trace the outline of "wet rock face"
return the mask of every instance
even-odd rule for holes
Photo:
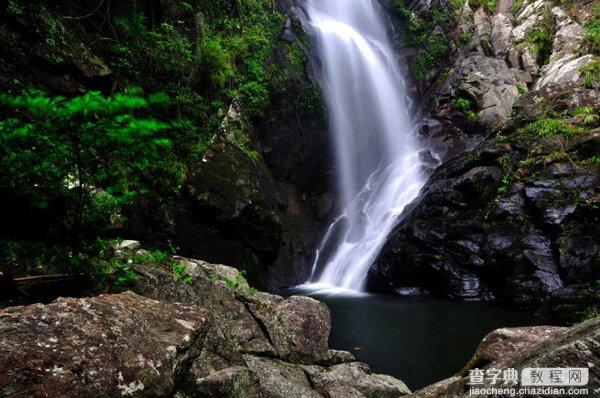
[[[600,387],[600,372],[595,364],[600,353],[600,318],[596,318],[568,328],[546,326],[498,329],[487,335],[480,344],[470,362],[457,375],[426,387],[410,395],[412,397],[427,397],[431,398],[453,396],[457,397],[468,396],[469,386],[469,370],[476,369],[516,369],[520,375],[522,368],[571,368],[576,367],[589,368],[589,382],[585,387],[592,391]],[[488,379],[482,387],[492,387]]]
[[[482,142],[484,138],[482,134],[462,128],[460,120],[449,120],[445,118],[428,118],[421,121],[417,134],[421,147],[425,149],[420,154],[420,158],[429,168],[433,169],[443,162],[466,151],[473,149],[478,144]]]
[[[276,212],[278,200],[273,180],[265,166],[259,161],[254,160],[236,146],[225,140],[216,139],[206,151],[198,167],[188,180],[184,188],[186,198],[191,212],[197,221],[208,219],[217,229],[241,242],[262,264],[271,264],[277,256],[281,239],[281,221]],[[212,251],[203,242],[185,241],[186,253],[205,256]],[[240,264],[239,259],[232,264]],[[175,235],[180,236],[176,229]],[[253,279],[258,279],[254,274]]]
[[[410,392],[402,382],[388,376],[372,374],[368,366],[357,362],[350,353],[328,349],[327,343],[330,329],[329,311],[323,303],[304,297],[285,298],[251,290],[235,268],[175,256],[170,260],[184,267],[185,282],[173,275],[169,267],[131,264],[131,269],[138,275],[131,292],[80,299],[60,299],[51,304],[9,308],[0,312],[0,396],[90,396],[103,397],[124,396],[235,397],[399,397]],[[128,243],[118,250],[144,254],[136,246]]]
[[[419,136],[429,149],[422,157],[435,170],[422,190],[421,197],[409,206],[369,273],[369,288],[395,293],[412,286],[455,298],[495,300],[519,304],[544,305],[555,315],[563,314],[576,320],[583,308],[597,304],[598,287],[595,281],[600,279],[600,249],[597,200],[600,177],[593,159],[598,150],[598,115],[600,111],[600,95],[597,89],[584,82],[582,70],[598,56],[586,53],[583,24],[590,16],[573,8],[559,7],[542,0],[524,2],[518,10],[502,2],[496,11],[462,9],[455,23],[473,34],[458,50],[442,83],[424,99],[431,104],[434,123],[425,124]],[[540,125],[551,123],[575,127],[565,133],[523,128],[541,120]],[[591,116],[577,116],[581,111]]]
[[[546,154],[556,153],[552,143],[536,147],[543,155],[531,154],[523,143],[493,141],[446,162],[435,171],[425,187],[422,196],[407,213],[391,236],[369,274],[370,288],[393,292],[400,288],[416,286],[455,298],[495,299],[515,303],[538,303],[560,299],[560,292],[569,287],[589,297],[581,302],[583,306],[594,302],[594,281],[600,278],[598,211],[595,205],[598,192],[598,176],[594,168],[575,167],[567,157],[553,159]],[[598,142],[594,132],[587,134],[587,143]]]

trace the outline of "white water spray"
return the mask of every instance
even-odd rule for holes
[[[338,169],[339,194],[344,211],[329,227],[318,248],[310,280],[304,286],[312,290],[363,291],[368,271],[407,204],[416,198],[424,182],[414,132],[414,122],[408,112],[409,103],[404,82],[387,33],[386,24],[377,0],[306,0],[306,10],[315,33],[319,59],[321,63],[320,83],[328,105],[330,124]]]

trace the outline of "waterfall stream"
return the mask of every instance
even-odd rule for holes
[[[404,80],[388,35],[388,24],[380,7],[376,0],[306,0],[306,10],[314,35],[319,63],[318,78],[328,106],[331,133],[337,164],[338,195],[343,210],[328,228],[318,247],[310,279],[304,286],[312,290],[351,291],[363,292],[368,271],[407,204],[416,198],[424,182],[419,159],[419,150],[415,137],[415,122],[409,113],[410,100],[407,95]]]

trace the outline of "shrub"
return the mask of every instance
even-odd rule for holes
[[[231,57],[227,50],[224,49],[220,41],[217,37],[216,39],[209,39],[202,44],[200,51],[200,57],[201,69],[204,79],[210,82],[210,87],[217,90],[223,89],[234,75],[233,69],[231,65]]]
[[[519,16],[518,15],[522,8],[523,8],[524,0],[514,0],[510,7],[510,9],[511,13],[515,16]]]
[[[459,97],[460,98],[456,98],[451,101],[451,106],[455,109],[462,112],[466,112],[471,109],[471,102],[470,100],[465,98]]]
[[[187,272],[187,267],[185,263],[179,262],[174,262],[171,267],[172,273],[175,279],[179,280],[184,283],[189,285],[193,285],[195,281],[193,277],[190,276]]]
[[[188,76],[192,69],[195,60],[193,55],[191,42],[177,31],[172,24],[164,23],[160,24],[157,29],[153,30],[148,29],[145,15],[136,12],[130,19],[115,18],[115,24],[123,34],[123,39],[115,44],[113,50],[116,58],[115,63],[129,73],[136,76],[142,81],[145,76],[152,75],[165,78],[176,78],[180,79]]]
[[[488,12],[492,14],[496,11],[497,5],[497,0],[469,0],[469,5],[472,9],[476,9],[480,7],[484,7]]]
[[[589,47],[591,53],[598,55],[600,55],[600,6],[596,6],[593,11],[592,17],[588,20],[584,26],[585,30],[585,38],[586,42]]]
[[[50,97],[39,91],[32,91],[18,97],[0,93],[0,105],[7,116],[0,124],[0,167],[3,171],[0,177],[0,188],[34,208],[47,210],[67,231],[69,235],[77,239],[87,234],[97,235],[114,225],[115,216],[120,206],[131,204],[136,197],[158,187],[159,181],[167,186],[179,183],[170,179],[169,171],[178,170],[177,162],[168,156],[173,141],[168,136],[171,124],[142,115],[152,107],[166,99],[159,95],[146,99],[138,89],[133,89],[107,98],[96,91],[72,98]],[[166,181],[150,177],[157,167],[167,176]]]
[[[410,67],[416,80],[420,81],[424,81],[427,76],[428,72],[436,66],[438,66],[440,61],[448,53],[447,41],[442,36],[436,35],[432,35],[424,44],[424,49],[414,57]]]
[[[539,65],[545,65],[547,62],[552,52],[554,36],[553,28],[554,24],[551,20],[552,16],[545,15],[541,25],[532,31],[526,39],[526,41],[530,46]]]
[[[137,282],[138,276],[136,272],[130,268],[130,264],[117,259],[113,259],[108,262],[103,270],[102,279],[103,281],[122,289],[132,287]]]
[[[464,45],[468,44],[471,39],[472,39],[473,35],[471,32],[467,31],[462,31],[464,32],[461,32],[458,38],[458,42],[460,45]]]
[[[476,112],[472,109],[473,105],[471,100],[466,98],[459,97],[453,99],[450,103],[451,107],[465,115],[466,118],[470,121],[477,121],[477,116]]]
[[[600,117],[595,113],[593,108],[588,106],[584,106],[582,107],[578,107],[572,110],[573,115],[581,118],[583,124],[588,125],[593,125],[597,123],[600,119]]]
[[[536,134],[545,137],[553,137],[558,136],[569,137],[583,132],[583,128],[570,124],[563,120],[546,118],[548,119],[541,119],[526,126],[519,129],[519,133],[526,134]]]
[[[593,61],[589,63],[581,69],[581,73],[583,77],[582,85],[587,88],[597,88],[598,85],[600,85],[600,57],[596,57]]]
[[[239,90],[239,97],[244,107],[245,113],[251,118],[258,118],[263,116],[265,110],[269,103],[269,90],[264,84],[254,81],[252,81],[241,86]]]

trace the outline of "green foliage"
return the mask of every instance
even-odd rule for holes
[[[600,307],[596,305],[597,306],[592,306],[585,308],[583,314],[583,320],[592,319],[600,316]]]
[[[477,115],[473,108],[473,104],[471,100],[467,98],[459,97],[451,100],[450,104],[452,108],[464,114],[467,119],[471,121],[477,121]]]
[[[184,283],[189,285],[193,285],[195,281],[193,277],[190,276],[187,272],[187,266],[184,262],[176,261],[171,266],[172,273],[175,279],[179,280]]]
[[[600,155],[596,155],[586,159],[581,163],[583,163],[587,165],[600,166]]]
[[[549,53],[551,50],[552,39],[547,37],[548,36],[545,30],[541,28],[537,28],[527,37],[527,41],[531,44],[533,53],[539,64],[544,65],[548,62]]]
[[[596,300],[594,300],[595,304],[591,305],[583,310],[582,316],[584,320],[595,318],[600,316],[600,280],[595,280],[595,291],[593,294]]]
[[[589,63],[581,69],[581,72],[583,77],[583,81],[582,83],[584,87],[589,88],[597,88],[600,84],[600,57],[596,57],[593,61]]]
[[[103,279],[118,288],[121,289],[132,287],[137,282],[138,276],[134,270],[130,268],[130,263],[122,261],[118,259],[112,259],[106,263],[102,273]]]
[[[187,275],[185,265],[178,262],[173,262],[171,255],[163,250],[138,250],[134,251],[125,249],[121,249],[117,250],[117,241],[111,240],[99,240],[96,243],[94,256],[89,259],[84,270],[91,278],[99,289],[105,291],[109,291],[115,288],[118,290],[131,287],[137,282],[138,276],[134,269],[134,264],[154,267],[158,267],[171,270],[175,278],[187,284],[193,283],[193,279]]]
[[[586,23],[584,26],[585,30],[585,39],[591,53],[596,55],[600,55],[600,6],[596,6],[593,10],[593,14],[591,18]]]
[[[242,103],[245,104],[246,110],[246,114],[251,118],[258,118],[263,115],[268,105],[270,100],[268,87],[263,83],[252,81],[241,86],[239,90],[239,97]]]
[[[170,258],[170,254],[167,253],[161,250],[157,250],[145,251],[136,251],[130,259],[135,263],[146,265],[156,266],[160,266],[165,264]]]
[[[488,12],[493,14],[496,11],[498,2],[496,1],[498,0],[469,0],[469,5],[472,9],[476,9],[480,7],[484,7]]]
[[[466,31],[462,31],[464,32],[461,32],[458,38],[458,43],[463,46],[469,43],[473,36],[472,32]]]
[[[405,0],[396,0],[394,3],[394,9],[399,17],[405,20],[404,33],[404,39],[407,44],[413,46],[418,50],[415,56],[411,59],[409,64],[412,75],[418,81],[424,81],[431,70],[439,66],[442,61],[449,51],[449,47],[451,43],[452,25],[452,18],[447,11],[441,8],[437,5],[432,6],[426,13],[418,15],[412,12],[406,5]],[[467,33],[463,33],[457,40],[468,40]],[[434,33],[439,26],[442,31]]]
[[[439,64],[440,60],[444,58],[448,52],[447,41],[442,36],[436,35],[432,35],[424,44],[425,48],[414,57],[410,66],[414,77],[419,81],[424,81],[429,71]]]
[[[460,97],[454,99],[450,102],[451,106],[455,109],[462,112],[465,112],[471,109],[471,102],[470,100],[465,98]]]
[[[597,124],[600,119],[599,115],[597,115],[592,107],[588,106],[584,106],[582,107],[578,107],[573,109],[570,113],[575,117],[579,117],[584,125],[593,125]]]
[[[503,174],[501,182],[497,192],[501,195],[503,195],[507,193],[510,186],[515,179],[516,175],[512,171],[511,163],[511,159],[509,155],[504,155],[499,158],[499,162],[502,168],[504,174]]]
[[[20,15],[24,14],[25,11],[23,5],[19,4],[17,1],[13,0],[9,0],[8,2],[7,9],[8,12],[16,15]]]
[[[515,16],[519,16],[518,15],[522,8],[523,8],[524,0],[514,0],[510,7],[510,9],[511,13]]]
[[[450,0],[449,2],[453,10],[459,10],[462,8],[466,1],[464,0]]]
[[[405,1],[403,0],[395,0],[393,4],[393,8],[396,13],[405,18],[410,18],[412,13],[405,3]],[[420,20],[416,22],[418,23]],[[409,20],[409,24],[411,23]]]
[[[99,249],[89,247],[83,248],[79,251],[75,251],[68,245],[35,241],[26,241],[11,239],[2,239],[0,242],[0,263],[4,264],[10,272],[17,275],[22,274],[50,274],[73,273],[81,272],[87,263],[90,256],[96,255]]]
[[[299,108],[304,111],[310,116],[317,118],[325,112],[324,106],[324,102],[321,90],[314,86],[315,85],[311,85],[304,88],[300,94],[300,98],[297,103]]]
[[[163,22],[156,30],[148,30],[145,15],[136,12],[130,19],[120,18],[115,18],[115,26],[121,30],[125,42],[117,43],[114,48],[116,58],[115,63],[129,73],[139,78],[150,73],[161,77],[180,78],[185,74],[189,74],[194,60],[191,43],[184,37],[171,25]]]
[[[72,98],[50,97],[36,90],[17,97],[0,93],[0,105],[7,117],[0,122],[0,166],[4,172],[0,176],[0,187],[34,208],[48,209],[73,236],[80,237],[87,232],[101,233],[114,225],[120,206],[131,204],[135,198],[157,187],[157,181],[151,178],[153,171],[160,168],[161,172],[178,169],[176,161],[168,159],[172,142],[169,133],[171,124],[143,115],[154,106],[166,100],[164,96],[156,95],[146,99],[138,89],[133,89],[107,98],[96,91]],[[167,185],[180,183],[167,178],[163,183]]]
[[[575,126],[561,119],[545,118],[547,119],[541,119],[535,122],[529,124],[519,129],[518,132],[522,134],[536,134],[541,136],[550,138],[558,136],[567,137],[571,137],[584,131],[582,127]]]
[[[539,65],[546,65],[552,52],[554,37],[554,31],[555,27],[554,18],[550,12],[546,11],[541,22],[536,27],[528,36],[524,41],[529,44]]]
[[[247,281],[245,277],[246,271],[242,270],[235,275],[237,276],[233,279],[227,278],[223,279],[227,286],[239,293],[247,295],[252,296],[257,294],[257,290],[249,286]]]
[[[204,79],[210,82],[210,88],[217,90],[221,90],[227,86],[230,80],[234,75],[234,71],[231,62],[231,56],[228,51],[222,47],[220,39],[215,38],[206,40],[200,47],[201,72]]]

